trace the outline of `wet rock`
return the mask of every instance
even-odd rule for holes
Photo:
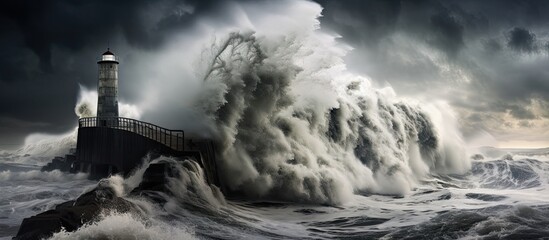
[[[144,191],[149,191],[170,192],[166,189],[167,177],[176,177],[174,172],[175,172],[173,165],[165,162],[161,162],[159,163],[151,164],[146,170],[143,175],[142,180],[138,187],[134,189],[131,193],[133,195],[140,195]]]
[[[62,229],[69,231],[73,231],[85,224],[97,220],[100,213],[113,211],[120,212],[131,212],[139,213],[138,208],[130,202],[120,197],[116,196],[115,191],[109,187],[99,185],[96,189],[82,195],[75,200],[67,201],[56,206],[55,209],[47,211],[23,220],[18,232],[14,239],[41,239],[49,237]]]
[[[63,172],[71,172],[72,169],[73,171],[73,164],[76,160],[76,156],[72,154],[68,154],[64,156],[66,157],[56,157],[50,162],[41,168],[41,171],[48,171],[59,170]]]
[[[66,231],[74,231],[85,224],[90,223],[99,219],[101,213],[108,213],[112,211],[119,213],[131,212],[135,214],[140,214],[139,207],[121,197],[117,196],[115,191],[108,181],[100,181],[95,189],[80,196],[76,199],[59,204],[52,210],[47,211],[23,220],[15,239],[41,239],[49,237],[63,228]],[[136,196],[143,196],[158,203],[165,201],[158,193],[170,193],[166,188],[167,177],[176,177],[177,174],[172,164],[163,162],[150,165],[144,173],[143,178],[139,186],[132,191],[129,195]]]

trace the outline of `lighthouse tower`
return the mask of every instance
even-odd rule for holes
[[[98,94],[97,117],[100,118],[118,117],[119,113],[118,106],[118,59],[108,48],[105,53],[103,53],[101,58],[98,62],[98,69],[99,67],[98,76]]]

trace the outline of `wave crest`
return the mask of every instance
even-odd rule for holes
[[[317,41],[318,33],[311,32],[308,36],[289,37],[278,41],[259,39],[252,33],[233,33],[212,46],[204,79],[204,95],[208,98],[199,100],[204,112],[211,122],[213,135],[220,141],[219,152],[222,158],[220,169],[222,180],[231,191],[257,198],[275,198],[289,201],[340,204],[346,202],[354,192],[364,191],[387,194],[405,194],[413,188],[419,180],[429,177],[430,173],[461,173],[470,168],[458,130],[444,130],[456,127],[446,123],[451,116],[434,107],[422,107],[397,101],[392,89],[373,90],[366,78],[346,73],[342,62]]]

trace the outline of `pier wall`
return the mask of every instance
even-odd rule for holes
[[[121,172],[127,174],[137,166],[142,163],[142,159],[149,153],[176,156],[182,156],[184,152],[176,151],[156,141],[132,132],[119,129],[102,127],[86,127],[78,129],[76,160],[83,166],[81,170],[88,171],[91,178],[100,178],[110,174]]]
[[[161,155],[177,157],[181,159],[192,159],[198,162],[202,167],[209,183],[222,187],[219,180],[217,169],[216,154],[213,142],[210,140],[182,139],[176,150],[173,147],[177,145],[167,145],[138,132],[133,132],[118,128],[104,127],[91,127],[87,126],[78,128],[76,159],[70,170],[74,172],[88,172],[91,179],[101,179],[110,175],[120,173],[123,175],[128,175],[137,167],[143,163],[143,160],[149,153],[153,159]]]

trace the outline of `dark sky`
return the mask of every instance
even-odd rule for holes
[[[494,0],[490,1],[466,0],[447,1],[415,0],[400,1],[380,0],[335,0],[331,1],[317,1],[323,8],[320,24],[321,31],[341,35],[340,41],[354,48],[344,59],[350,71],[371,77],[377,86],[391,85],[399,96],[416,98],[426,101],[445,100],[456,110],[464,134],[470,138],[478,133],[486,133],[504,145],[540,147],[549,144],[549,13],[549,1]],[[74,108],[80,85],[92,89],[96,87],[96,60],[108,45],[125,61],[121,68],[120,97],[123,102],[133,103],[152,98],[135,89],[147,88],[141,77],[145,68],[153,75],[157,64],[144,65],[143,57],[156,58],[170,43],[170,39],[184,35],[215,33],[219,26],[230,26],[244,14],[258,20],[261,11],[271,11],[273,2],[253,2],[255,8],[237,8],[252,3],[248,1],[182,1],[174,0],[152,1],[83,1],[79,0],[41,1],[4,0],[0,5],[0,149],[20,144],[28,134],[38,132],[55,134],[69,131],[77,124]],[[293,1],[277,1],[276,4],[288,4]]]

